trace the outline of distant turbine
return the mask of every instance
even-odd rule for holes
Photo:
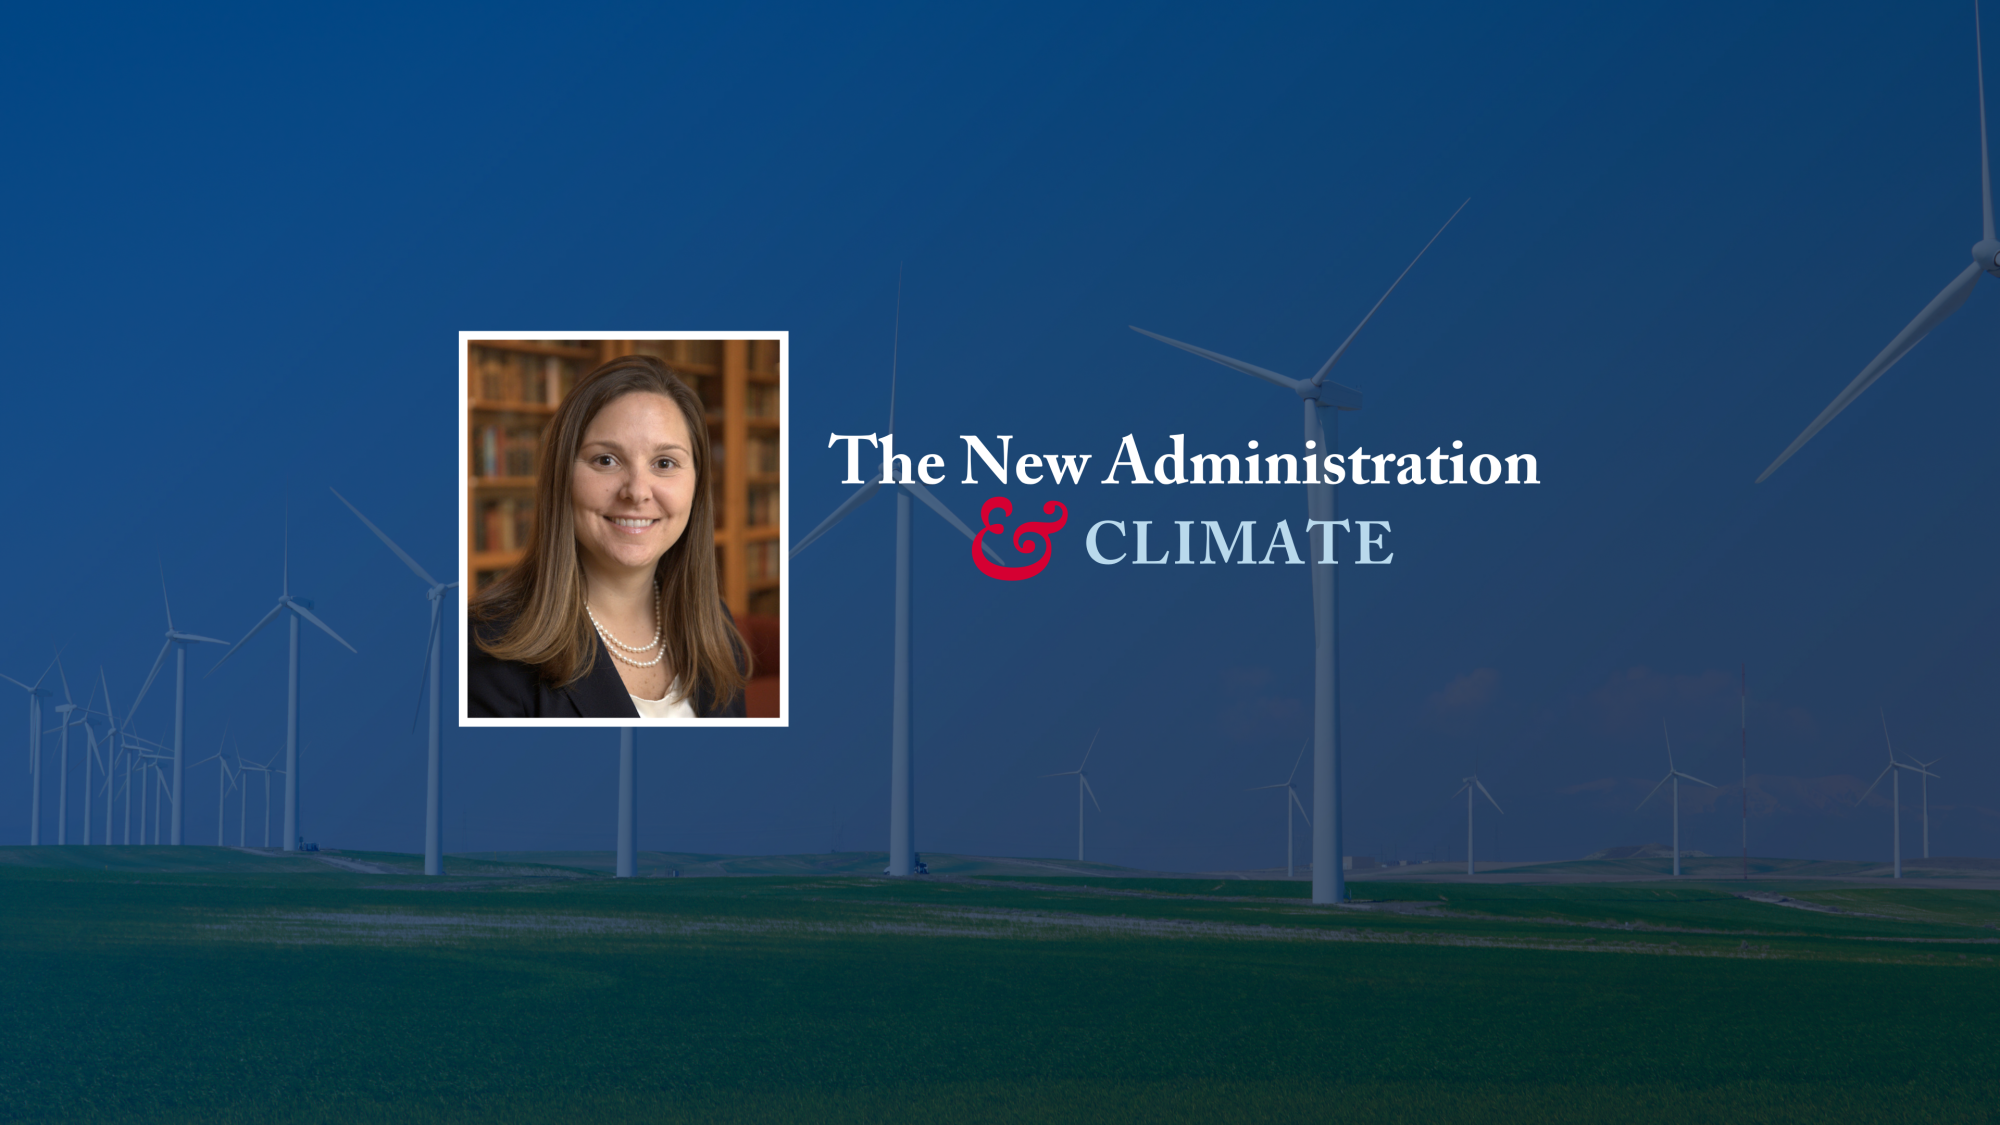
[[[2000,274],[2000,239],[1996,239],[1989,165],[1978,8],[1975,0],[1975,56],[1979,105],[1981,169],[1982,239],[1971,247],[1971,262],[1912,320],[1757,478],[1758,484],[1767,478],[1928,334],[1964,304],[1982,273]]]
[[[1476,774],[1462,779],[1463,785],[1461,789],[1453,794],[1464,793],[1467,801],[1467,875],[1475,875],[1474,860],[1474,789],[1488,800],[1498,812],[1504,813],[1490,793],[1482,784]]]
[[[58,846],[67,845],[67,812],[68,760],[70,729],[78,723],[75,714],[80,708],[74,702],[66,680],[66,673],[57,657],[57,667],[66,702],[53,708],[60,717],[59,729],[60,733],[58,796]]]
[[[117,741],[118,728],[116,724],[115,709],[108,688],[108,681],[100,665],[100,684],[106,699],[104,714],[107,724],[106,734],[100,745],[103,749],[102,768],[106,776],[105,796],[104,841],[107,846],[113,842],[111,836],[115,795],[113,784],[120,751]]]
[[[1936,776],[1921,767],[1900,762],[1895,759],[1884,715],[1883,723],[1886,743],[1888,747],[1888,765],[1856,802],[1857,806],[1867,797],[1885,776],[1892,777],[1892,853],[1893,877],[1898,879],[1902,877],[1900,841],[1900,771],[1914,772],[1927,777]]]
[[[420,681],[420,693],[427,682],[429,687],[428,755],[425,842],[425,875],[443,875],[442,846],[442,785],[440,687],[441,612],[446,591],[456,588],[457,582],[441,583],[436,580],[336,490],[330,489],[417,577],[428,585],[427,597],[431,604],[429,639],[427,643],[427,663]]]
[[[869,500],[886,483],[900,490],[897,494],[894,611],[894,650],[892,672],[892,787],[890,806],[890,840],[888,874],[899,877],[912,875],[915,866],[913,772],[910,741],[911,711],[910,660],[912,497],[925,504],[967,538],[981,543],[987,556],[1000,565],[1006,565],[992,547],[977,539],[972,530],[913,477],[903,481],[889,481],[886,466],[792,547],[787,560],[796,558],[804,549]],[[892,383],[889,411],[889,433],[893,437],[895,364],[892,351]],[[877,441],[877,435],[869,434],[866,440]],[[897,320],[899,330],[900,279]]]
[[[1313,903],[1334,903],[1347,899],[1341,860],[1340,762],[1337,743],[1338,671],[1338,570],[1321,562],[1330,560],[1337,509],[1335,488],[1316,473],[1308,476],[1320,482],[1306,485],[1308,505],[1308,553],[1313,527],[1324,526],[1328,549],[1312,557],[1310,569],[1315,631],[1314,718],[1314,785]],[[1302,381],[1132,326],[1134,331],[1279,386],[1296,394],[1303,402],[1305,442],[1315,458],[1332,453],[1337,437],[1337,415],[1332,411],[1361,409],[1362,393],[1327,380],[1327,376],[1374,313],[1429,248],[1429,242],[1313,377]],[[1464,202],[1431,240],[1432,244],[1463,208]]]
[[[1720,787],[1679,771],[1674,766],[1670,740],[1663,721],[1663,735],[1665,739],[1670,771],[1654,787],[1635,809],[1635,814],[1664,785],[1672,784],[1673,818],[1673,876],[1681,875],[1681,852],[1679,844],[1678,803],[1678,781],[1684,779],[1714,788]]]
[[[52,693],[41,687],[48,671],[55,668],[57,660],[53,660],[32,686],[2,674],[0,678],[28,692],[28,751],[29,759],[28,770],[31,780],[30,845],[40,845],[40,809],[42,710],[41,700],[45,697],[52,697]]]
[[[132,718],[158,674],[170,650],[175,651],[176,663],[174,730],[171,759],[173,764],[170,843],[178,846],[182,841],[182,802],[183,742],[185,726],[185,692],[186,648],[189,643],[227,644],[222,640],[177,631],[173,624],[164,576],[162,569],[162,592],[168,623],[165,643],[152,669],[129,710],[125,726],[129,726]]]
[[[218,802],[217,847],[224,846],[224,814],[226,810],[226,782],[233,788],[230,766],[222,747],[227,741],[227,727],[226,728],[217,753],[194,764],[188,768],[196,768],[210,761],[216,761],[218,765]]]
[[[1076,770],[1041,775],[1045,778],[1067,776],[1075,776],[1078,781],[1078,862],[1083,860],[1084,797],[1087,792],[1091,802],[1101,812],[1101,807],[1089,783],[1084,769],[1098,735],[1094,734],[1081,763]]]
[[[1294,878],[1294,857],[1293,852],[1295,835],[1292,823],[1292,813],[1294,805],[1311,828],[1311,818],[1307,813],[1293,783],[1303,758],[1304,751],[1310,744],[1310,738],[1302,746],[1290,774],[1285,782],[1251,788],[1245,791],[1258,791],[1274,788],[1283,788],[1288,792],[1285,806],[1286,816],[1287,861],[1287,879]]]
[[[1923,855],[1925,859],[1930,858],[1930,851],[1928,829],[1928,816],[1927,783],[1930,778],[1937,775],[1924,772],[1920,784],[1922,799]],[[1934,759],[1928,762],[1912,759],[1921,770],[1926,771],[1942,759]]]
[[[281,572],[281,596],[276,606],[224,655],[206,675],[211,675],[232,655],[281,613],[289,610],[289,668],[287,684],[286,772],[283,850],[298,850],[301,838],[299,832],[299,622],[302,618],[354,653],[353,647],[310,612],[309,604],[289,597],[289,572],[288,519],[287,515],[283,566]],[[177,761],[179,740],[177,733],[176,745]],[[176,836],[179,828],[177,815]]]
[[[264,775],[264,792],[265,800],[263,804],[264,820],[264,841],[262,846],[267,849],[271,847],[270,813],[271,809],[270,790],[270,782],[271,774],[285,772],[271,768],[276,759],[276,754],[264,764],[246,763],[239,763],[242,770],[258,772]]]

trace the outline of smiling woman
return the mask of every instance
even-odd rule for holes
[[[614,359],[579,379],[550,418],[535,479],[532,529],[519,562],[474,598],[466,683],[469,718],[648,718],[741,717],[750,657],[717,588],[711,448],[701,401],[655,357],[637,354]]]

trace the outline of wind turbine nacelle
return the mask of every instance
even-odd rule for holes
[[[1983,270],[2000,276],[2000,240],[1985,239],[1972,246],[1971,257]]]

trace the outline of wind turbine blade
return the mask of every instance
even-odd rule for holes
[[[1667,777],[1663,777],[1640,803],[1635,808],[1635,813],[1644,807],[1651,797],[1655,794],[1672,778],[1673,774],[1670,773]]]
[[[1328,374],[1352,343],[1359,332],[1431,246],[1469,202],[1469,197],[1456,209],[1439,230],[1383,294],[1346,339],[1313,377],[1311,383],[1316,386],[1323,384]]]
[[[44,671],[38,678],[32,690],[39,689],[41,683],[45,681],[48,671],[56,669],[59,664],[59,660],[60,648],[56,656],[52,658],[51,664],[45,667]]]
[[[1101,731],[1101,727],[1094,733],[1091,742],[1087,747],[1086,753],[1079,767],[1079,771],[1087,765],[1088,758],[1094,749],[1094,745]]]
[[[66,677],[66,672],[61,664],[59,656],[57,656],[55,663],[63,689],[66,703],[73,705],[73,700]]]
[[[808,534],[796,543],[787,558],[795,558],[801,551],[844,519],[855,509],[868,500],[880,487],[882,482],[879,476],[865,484]]]
[[[1487,789],[1475,778],[1473,784],[1477,785],[1481,794],[1485,795],[1496,810],[1504,814],[1504,810],[1498,804]]]
[[[425,689],[427,684],[430,667],[429,657],[431,646],[437,639],[442,603],[441,599],[432,599],[431,625],[424,652],[424,657],[411,730],[415,731],[423,709]]]
[[[1857,806],[1872,792],[1876,785],[1894,769],[1896,765],[1892,764],[1886,767],[1856,801]]]
[[[335,489],[330,487],[330,491],[401,560],[420,578],[433,587],[438,585],[437,581],[431,576],[351,503]]]
[[[1688,774],[1676,771],[1674,775],[1693,782],[1714,788],[1719,788],[1721,787]]]
[[[1040,776],[1044,778],[1067,776],[1071,776],[1080,773],[1080,770],[1074,770],[1070,771],[1065,771]]]
[[[1274,788],[1290,788],[1290,781],[1283,783],[1276,783],[1268,785],[1248,788],[1244,791],[1259,791]]]
[[[163,561],[159,566],[161,578],[163,599],[169,626],[169,632],[173,631],[173,621],[171,615],[171,608],[164,576]]]
[[[215,670],[220,668],[233,654],[278,616],[285,607],[282,601],[261,620],[219,659],[206,675],[212,675]],[[152,682],[149,676],[148,685]]]
[[[35,689],[29,685],[4,674],[0,674],[0,679],[4,679],[8,682],[20,687],[27,691],[33,692]]]
[[[132,718],[164,663],[165,658],[174,643],[170,639],[162,648],[151,671],[144,682],[128,713],[125,726],[129,726]]]
[[[110,697],[108,683],[101,665],[100,667],[100,682],[106,697],[106,707],[105,712],[108,722],[115,722],[115,707]]]
[[[1939,293],[1818,416],[1757,479],[1758,484],[1766,479],[1904,355],[1963,304],[1982,273],[1981,263],[1973,262]]]
[[[896,487],[901,488],[938,514],[969,540],[977,539],[974,532],[969,526],[932,494],[921,484],[913,480],[897,484]],[[998,555],[993,555],[991,546],[985,548],[996,562],[1000,561]]]
[[[1298,768],[1302,763],[1303,755],[1311,744],[1310,735],[1302,744],[1301,749],[1298,754],[1291,772],[1288,776],[1287,783],[1288,786],[1295,778]]]
[[[175,632],[174,636],[176,640],[217,644],[229,644],[224,640],[198,635]]]
[[[895,310],[894,326],[892,332],[892,378],[888,417],[889,421],[887,432],[894,434],[894,415],[897,381],[897,371],[899,356],[900,328],[900,304],[903,285],[903,264],[899,262],[898,283]]]
[[[1470,787],[1470,782],[1461,785],[1460,789],[1454,791],[1451,797],[1454,798],[1467,792]]]
[[[1291,800],[1297,807],[1299,812],[1310,828],[1312,823],[1311,818],[1296,790],[1292,790],[1291,795]]]
[[[289,605],[291,609],[319,628],[329,636],[352,652],[358,651],[298,602],[286,598],[284,604]]]
[[[1194,354],[1293,391],[1297,391],[1303,382],[1257,366],[1133,326],[1127,325],[1134,331]]]
[[[1996,237],[1990,180],[1985,102],[1983,88],[1983,61],[1978,4],[1975,0],[1975,50],[1980,126],[1983,233],[1985,241],[1994,241]]]
[[[1090,796],[1093,806],[1097,807],[1098,811],[1102,811],[1101,807],[1088,781],[1087,777],[1079,772],[1079,779],[1086,793]]]
[[[1667,752],[1669,759],[1670,775],[1675,769],[1671,748],[1671,743],[1666,724],[1663,719],[1663,738],[1665,741]]]
[[[1901,768],[1917,773],[1927,777],[1937,778],[1937,775],[1921,768],[1917,768],[1906,765]]]

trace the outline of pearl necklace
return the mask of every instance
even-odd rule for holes
[[[656,629],[655,637],[645,645],[638,647],[626,645],[614,638],[597,620],[586,602],[586,612],[598,634],[607,643],[608,649],[614,658],[637,668],[648,668],[657,665],[664,659],[665,651],[662,641],[663,631],[663,617],[661,611],[661,593],[657,584],[655,590],[655,607]],[[625,655],[624,652],[643,653],[658,646],[661,651],[650,661],[641,662]]]

